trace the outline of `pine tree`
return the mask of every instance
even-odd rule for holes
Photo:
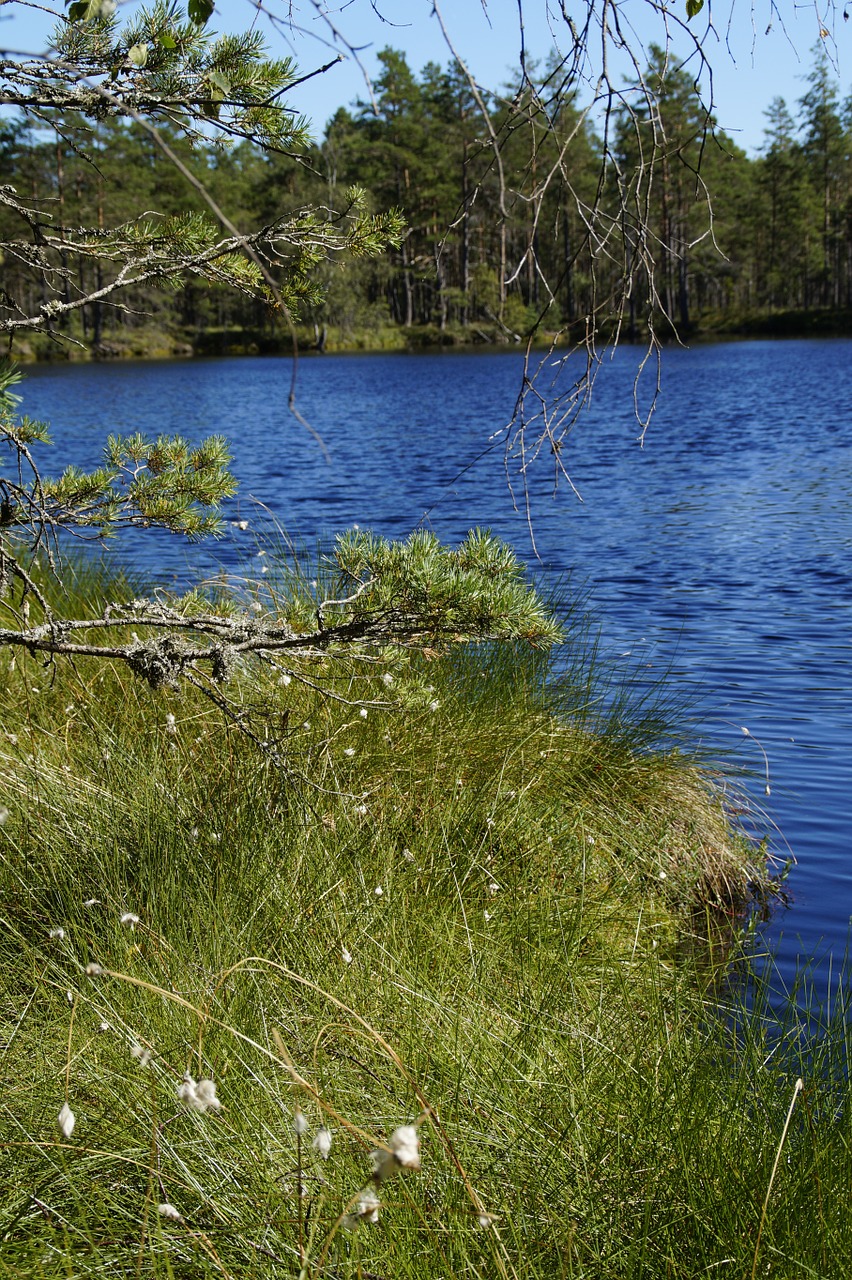
[[[771,308],[806,308],[813,293],[812,282],[819,268],[819,212],[803,151],[796,137],[796,125],[783,98],[775,98],[765,113],[766,122],[762,152],[756,163],[756,182],[761,201],[761,212],[755,224],[756,256],[758,267],[758,302]]]
[[[813,300],[824,306],[838,307],[841,303],[843,274],[841,267],[844,204],[842,192],[847,139],[840,113],[839,94],[828,58],[821,45],[814,50],[814,66],[808,78],[809,90],[798,102],[804,113],[802,124],[804,158],[813,188],[819,202],[821,217],[821,261]]]

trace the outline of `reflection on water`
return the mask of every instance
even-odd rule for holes
[[[771,813],[799,860],[790,882],[796,905],[773,925],[783,966],[791,973],[797,952],[844,951],[852,906],[852,861],[849,848],[852,721],[852,504],[852,343],[844,341],[726,344],[664,354],[662,400],[643,450],[636,448],[630,394],[635,358],[623,350],[600,378],[594,400],[563,454],[584,500],[580,504],[565,487],[553,498],[551,472],[533,476],[533,505],[538,552],[548,568],[589,582],[609,656],[641,651],[650,674],[670,668],[700,706],[704,739],[760,773],[763,758],[740,730],[745,725],[769,752],[772,782]],[[303,360],[299,372],[300,409],[329,446],[330,464],[286,410],[290,361],[275,359],[37,369],[25,385],[25,411],[52,421],[58,463],[96,464],[105,430],[227,434],[232,444],[242,495],[232,511],[259,525],[266,517],[249,502],[260,498],[286,529],[307,542],[355,523],[403,537],[423,518],[445,539],[458,540],[473,523],[488,526],[529,554],[525,517],[510,507],[499,446],[487,450],[489,437],[508,420],[517,391],[521,358],[508,354],[336,357]],[[189,549],[171,537],[146,535],[130,548],[147,566],[173,578],[240,564],[252,534],[233,529],[217,549]]]

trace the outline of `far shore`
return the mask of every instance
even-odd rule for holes
[[[73,334],[18,338],[9,354],[19,364],[101,362],[133,360],[191,359],[228,356],[291,355],[295,338],[298,354],[458,352],[524,350],[530,339],[530,334],[514,333],[494,325],[474,327],[386,326],[364,330],[316,329],[299,324],[292,335],[283,330],[248,330],[235,327],[195,332],[169,331],[151,326],[109,332],[98,344]],[[758,313],[733,317],[710,316],[676,331],[657,332],[662,345],[679,344],[688,345],[759,338],[832,338],[852,336],[852,310],[839,311]],[[558,332],[542,329],[534,339],[535,348],[568,348],[582,338],[580,330]],[[649,340],[647,330],[638,331],[631,339],[625,328],[619,336],[620,343],[643,345]],[[596,336],[602,346],[612,336],[602,329]]]

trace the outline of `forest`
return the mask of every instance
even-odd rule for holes
[[[351,347],[518,341],[533,333],[577,339],[590,324],[632,340],[721,332],[848,332],[852,307],[852,92],[844,100],[824,49],[816,48],[797,103],[776,98],[766,107],[763,145],[751,158],[715,125],[690,74],[652,46],[646,77],[658,92],[658,117],[624,101],[605,148],[587,111],[565,90],[559,61],[498,92],[478,91],[457,67],[428,64],[417,75],[401,52],[384,49],[372,99],[337,111],[320,141],[296,152],[190,140],[163,125],[171,148],[243,232],[269,225],[283,214],[337,225],[361,191],[370,210],[400,212],[406,226],[397,243],[378,256],[354,253],[338,260],[320,250],[303,271],[284,250],[277,265],[303,345]],[[33,118],[0,123],[0,164],[23,205],[29,193],[52,191],[52,229],[69,242],[59,257],[72,261],[81,294],[95,294],[121,263],[78,251],[71,228],[132,226],[142,208],[190,221],[205,204],[177,170],[164,166],[148,130],[108,115],[94,122],[71,116],[48,130]],[[290,340],[272,305],[205,278],[135,288],[125,309],[95,299],[55,324],[56,333],[102,355],[146,353],[144,333],[201,354],[244,334],[255,349],[270,350]],[[3,262],[3,297],[28,313],[43,303],[44,277],[38,266],[38,223],[1,204],[0,240],[22,246]],[[16,342],[17,356],[66,354],[67,347],[41,337]],[[614,312],[604,305],[628,276],[635,282]],[[648,162],[652,142],[662,137],[666,146]]]

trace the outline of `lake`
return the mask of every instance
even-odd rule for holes
[[[730,343],[665,351],[660,406],[640,450],[630,394],[637,355],[624,349],[602,369],[594,397],[563,454],[583,502],[563,485],[554,498],[547,463],[533,477],[533,519],[539,555],[546,569],[588,585],[608,658],[650,678],[666,672],[700,715],[700,736],[720,755],[756,770],[752,791],[798,859],[788,883],[795,903],[768,928],[784,981],[792,981],[798,956],[842,958],[852,913],[852,501],[852,340]],[[488,440],[510,418],[522,368],[517,352],[474,354],[327,356],[299,361],[297,404],[328,447],[330,463],[287,409],[291,361],[284,359],[38,367],[26,371],[24,411],[52,423],[56,464],[96,465],[106,431],[184,432],[194,439],[216,431],[229,437],[241,489],[227,516],[251,521],[247,533],[231,526],[225,542],[193,549],[166,535],[140,535],[123,549],[143,567],[184,583],[189,574],[243,565],[255,531],[273,518],[306,543],[357,523],[387,535],[404,537],[423,517],[442,539],[453,541],[475,524],[490,527],[531,558],[525,516],[512,510],[499,448]],[[743,730],[745,726],[769,756],[772,797],[764,798],[763,756]]]

